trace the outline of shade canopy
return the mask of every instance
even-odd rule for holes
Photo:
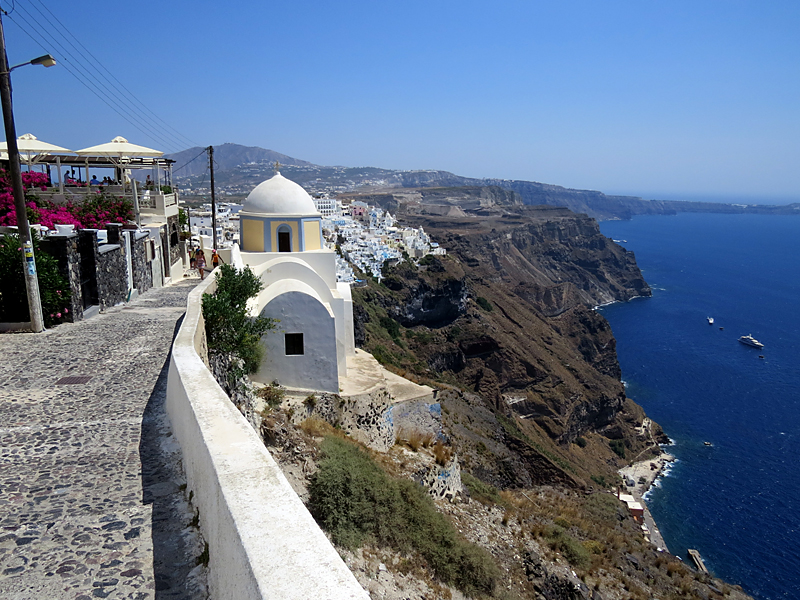
[[[90,147],[75,151],[76,154],[84,156],[102,156],[122,158],[123,157],[161,157],[164,153],[160,151],[130,143],[123,137],[117,136],[110,142]]]
[[[20,153],[33,154],[64,153],[71,153],[72,151],[68,149],[42,141],[37,139],[33,134],[27,133],[17,138],[17,145]],[[0,152],[8,152],[7,141],[0,143]]]

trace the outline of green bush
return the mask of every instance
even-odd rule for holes
[[[586,439],[581,436],[579,436],[575,441],[577,445],[581,448],[585,448],[587,446],[587,442]]]
[[[584,566],[588,563],[590,557],[589,552],[586,548],[560,526],[556,525],[551,528],[546,532],[546,536],[549,541],[549,545],[551,549],[559,551],[567,560],[572,565],[577,567]]]
[[[480,502],[485,504],[494,503],[503,503],[498,491],[494,486],[487,484],[465,471],[461,471],[462,484],[468,488],[471,497]],[[481,441],[478,445],[485,447]]]
[[[609,443],[610,448],[621,458],[625,458],[625,443],[621,440],[611,440]]]
[[[262,335],[275,326],[272,319],[261,317],[252,318],[247,313],[247,301],[258,294],[262,287],[260,279],[247,267],[241,270],[227,264],[221,264],[217,278],[217,288],[213,294],[203,294],[202,305],[209,351],[213,353],[231,354],[243,360],[243,368],[246,373],[253,373],[257,371],[263,357],[263,348],[260,343]]]
[[[18,234],[5,234],[0,241],[0,272],[3,276],[0,280],[0,322],[25,322],[30,320],[25,281],[23,274],[22,253]],[[56,259],[40,249],[38,236],[32,232],[38,282],[45,327],[50,327],[67,319],[70,303],[71,293],[69,284],[65,278],[60,275]]]
[[[390,317],[381,317],[379,322],[381,326],[387,331],[393,340],[399,339],[400,331],[400,327],[399,323]]]
[[[285,393],[283,389],[276,385],[272,384],[259,389],[257,393],[258,396],[265,401],[268,406],[274,408],[280,405],[284,399]]]
[[[478,306],[487,312],[491,312],[493,310],[493,306],[490,301],[483,297],[479,297],[475,300]]]
[[[416,551],[443,582],[453,585],[467,594],[490,593],[500,574],[490,555],[482,549],[460,538],[452,524],[437,510],[432,500],[421,486],[411,481],[390,477],[363,451],[350,442],[331,436],[324,438],[321,448],[322,458],[309,487],[310,494],[309,507],[316,520],[331,536],[335,543],[353,549],[368,539],[382,546],[388,546],[400,552]]]

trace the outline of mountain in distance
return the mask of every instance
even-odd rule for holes
[[[649,200],[634,196],[607,195],[599,191],[573,189],[551,184],[520,180],[468,178],[440,170],[395,170],[372,167],[321,166],[266,149],[228,143],[214,147],[216,186],[230,196],[243,198],[257,185],[273,175],[275,161],[280,162],[282,175],[301,185],[310,193],[350,193],[356,191],[369,195],[394,194],[402,197],[406,191],[436,188],[450,189],[460,198],[466,194],[461,188],[470,187],[477,195],[486,194],[480,189],[490,186],[513,192],[522,204],[559,206],[568,208],[573,212],[586,214],[598,220],[626,220],[635,215],[650,214],[672,215],[681,212],[732,213],[800,214],[800,203],[774,206],[766,205],[729,204],[710,202]],[[174,172],[176,184],[185,189],[208,187],[207,158],[202,156],[203,148],[196,147],[166,156],[176,161]]]
[[[215,178],[218,172],[223,173],[234,169],[238,166],[253,163],[268,163],[272,165],[277,161],[282,165],[305,166],[313,166],[312,164],[271,150],[253,146],[246,146],[230,143],[226,143],[219,146],[214,146]],[[178,177],[183,178],[195,175],[203,175],[208,167],[207,155],[203,156],[206,149],[201,147],[194,147],[172,154],[165,155],[164,157],[175,161],[174,174]]]

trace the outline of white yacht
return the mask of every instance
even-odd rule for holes
[[[757,340],[751,335],[746,335],[739,338],[740,343],[749,346],[756,348],[763,348],[764,344],[761,343]]]

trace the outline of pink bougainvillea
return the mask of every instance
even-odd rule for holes
[[[87,194],[83,202],[77,203],[70,201],[63,204],[57,204],[49,200],[40,199],[35,192],[36,188],[43,190],[47,188],[48,179],[46,174],[35,172],[22,172],[22,178],[26,193],[26,204],[29,223],[37,223],[52,229],[56,224],[73,225],[79,228],[104,228],[106,223],[123,223],[134,219],[132,203],[126,199],[101,192]],[[0,225],[17,225],[16,213],[11,183],[7,172],[0,170]]]

